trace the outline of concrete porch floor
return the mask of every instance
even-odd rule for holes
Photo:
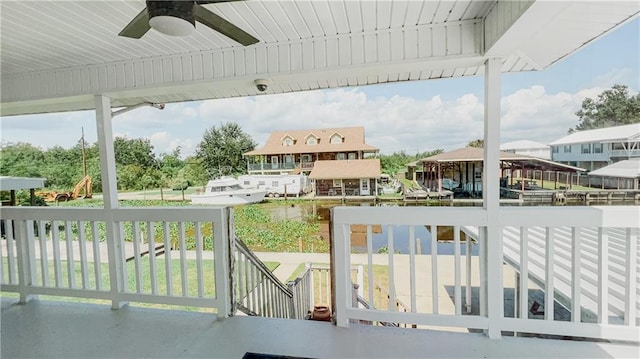
[[[241,358],[247,352],[316,358],[396,358],[400,357],[493,358],[533,357],[540,358],[636,358],[640,356],[640,346],[626,344],[505,337],[499,340],[491,340],[479,334],[363,326],[355,325],[349,328],[338,328],[329,323],[238,316],[218,322],[212,314],[131,307],[113,311],[107,306],[34,300],[24,305],[17,304],[15,299],[3,298],[1,316],[1,358],[127,358],[158,357],[171,358],[184,357]]]

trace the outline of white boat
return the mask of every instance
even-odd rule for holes
[[[251,188],[246,188],[242,187],[239,181],[231,177],[222,177],[208,182],[203,193],[192,195],[192,204],[223,205],[237,205],[261,202],[267,194],[266,190]]]

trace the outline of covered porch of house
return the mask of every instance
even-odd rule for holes
[[[541,70],[633,18],[640,9],[637,2],[548,2],[544,1],[450,2],[332,2],[294,7],[288,1],[252,1],[204,5],[254,34],[260,43],[244,47],[206,27],[199,27],[190,38],[170,37],[151,31],[141,40],[118,38],[117,33],[145,6],[144,2],[10,2],[2,4],[2,102],[0,110],[3,116],[95,109],[105,207],[88,209],[22,207],[2,210],[1,219],[17,231],[3,240],[1,291],[18,293],[20,305],[2,300],[2,356],[241,356],[248,351],[308,357],[361,356],[512,356],[516,353],[535,353],[541,356],[636,356],[638,348],[638,208],[621,206],[614,209],[538,209],[533,213],[499,206],[500,85],[502,72]],[[254,81],[269,79],[268,94],[403,81],[475,76],[485,76],[483,208],[337,208],[334,212],[332,266],[335,324],[283,319],[298,316],[292,292],[281,283],[236,239],[228,211],[220,208],[142,209],[119,208],[113,144],[113,117],[124,107],[263,94]],[[503,252],[503,225],[545,232],[545,282],[548,305],[553,305],[555,239],[552,228],[565,226],[575,233],[573,247],[580,256],[581,227],[595,227],[602,254],[585,253],[598,268],[596,323],[582,322],[576,314],[565,324],[553,317],[529,318],[523,305],[517,317],[507,318],[504,313]],[[454,264],[455,282],[450,288],[454,312],[442,313],[437,298],[427,302],[416,296],[417,285],[438,283],[437,251],[432,251],[434,267],[418,266],[415,253],[398,254],[393,250],[400,240],[413,244],[418,228],[443,226],[477,226],[480,238],[478,259],[462,257],[460,237],[454,235],[454,253],[448,259]],[[387,226],[389,306],[376,309],[354,303],[350,270],[351,225],[371,226]],[[395,309],[395,255],[407,255],[408,312]],[[359,325],[363,321],[478,330],[482,333],[457,333]],[[540,340],[502,336],[513,331],[547,335],[567,335],[620,342]],[[216,314],[194,314],[172,309],[128,309],[127,302],[210,308]],[[108,306],[37,301],[35,297],[43,295],[105,300]],[[625,248],[612,247],[607,238],[612,228],[623,228]],[[593,281],[581,280],[577,269],[571,292],[579,296]],[[610,321],[610,300],[622,301],[624,311],[613,313],[620,321]],[[608,251],[627,252],[623,263],[609,263]],[[467,301],[477,292],[478,313],[466,314]],[[622,273],[624,291],[613,290],[622,284],[609,282],[610,272]],[[463,273],[478,276],[478,285],[462,284]],[[182,254],[187,242],[196,247],[193,260]],[[165,250],[179,243],[173,256],[156,252],[161,243]],[[396,226],[407,226],[406,235],[393,234]],[[106,242],[107,254],[92,243]],[[374,254],[367,239],[367,257]],[[23,27],[25,15],[33,26]],[[239,310],[252,317],[234,316]],[[522,245],[523,253],[536,249]],[[171,272],[181,279],[175,284]],[[193,266],[195,277],[187,275]]]

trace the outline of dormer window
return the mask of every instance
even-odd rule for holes
[[[309,145],[314,145],[318,144],[318,139],[313,135],[309,135],[306,140],[306,144]]]
[[[286,136],[283,140],[282,144],[284,145],[282,146],[290,146],[294,145],[295,142],[294,139],[289,136]]]
[[[333,144],[338,144],[343,143],[343,137],[339,134],[335,133],[337,134],[332,135],[330,139],[330,143]]]

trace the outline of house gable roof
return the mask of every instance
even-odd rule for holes
[[[594,143],[592,142],[606,143],[624,141],[628,141],[633,142],[640,141],[640,123],[597,129],[581,131],[576,132],[550,143],[550,145],[564,145],[584,143]]]
[[[509,150],[538,149],[549,149],[549,146],[543,143],[538,142],[529,140],[519,140],[505,143],[500,146],[500,150],[506,151]]]
[[[279,131],[271,133],[264,147],[244,153],[245,156],[258,155],[292,154],[309,153],[338,152],[363,151],[368,152],[375,152],[379,149],[366,144],[364,127],[347,127],[343,128],[337,128],[315,129]],[[296,141],[292,146],[283,146],[282,141],[287,136],[294,138],[304,138],[306,141]],[[342,143],[334,144],[330,143],[330,140],[336,133],[343,137],[344,141]],[[318,141],[316,144],[307,144],[306,139],[311,135],[315,136]]]
[[[312,179],[350,179],[373,178],[378,178],[381,176],[380,159],[374,159],[346,160],[324,160],[316,161],[312,170],[309,176]]]
[[[624,160],[596,170],[590,172],[588,176],[616,177],[625,178],[640,178],[640,158],[635,158],[633,159]]]
[[[540,169],[558,171],[585,171],[585,169],[555,162],[539,158],[515,153],[500,151],[499,154],[500,161],[518,163],[530,169]],[[417,165],[421,165],[425,163],[470,162],[483,162],[483,148],[470,147],[466,147],[455,150],[434,155],[417,161]]]

